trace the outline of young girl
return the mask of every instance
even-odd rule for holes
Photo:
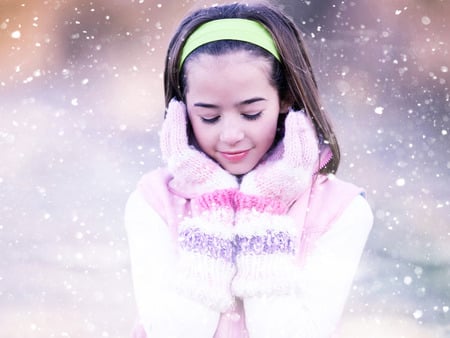
[[[130,248],[132,271],[141,326],[135,330],[134,337],[256,338],[265,337],[329,337],[334,335],[373,220],[371,211],[360,189],[333,176],[339,165],[339,147],[328,118],[320,102],[316,83],[301,34],[293,22],[277,9],[267,5],[232,4],[198,10],[182,21],[169,46],[165,69],[166,116],[161,131],[161,151],[167,166],[151,172],[143,177],[127,203],[125,218]]]

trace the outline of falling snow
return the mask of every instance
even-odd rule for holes
[[[11,37],[14,39],[20,39],[21,35],[21,32],[17,30],[18,31],[14,31],[11,33]]]
[[[378,115],[382,115],[384,111],[384,108],[382,107],[376,107],[374,110],[374,112]]]
[[[68,1],[12,2],[1,10],[0,25],[1,68],[0,73],[0,214],[0,318],[2,337],[127,337],[136,317],[125,233],[122,220],[126,200],[141,175],[162,164],[159,156],[158,133],[164,110],[162,86],[164,57],[168,41],[181,17],[200,1],[192,0],[159,2],[146,0],[96,1],[66,0]],[[450,250],[449,212],[450,208],[450,88],[450,44],[449,33],[450,3],[444,0],[416,2],[338,1],[325,6],[319,1],[280,1],[302,30],[311,55],[324,105],[332,119],[341,147],[341,164],[337,175],[362,187],[373,210],[375,222],[344,315],[342,330],[350,337],[447,337],[450,318]]]

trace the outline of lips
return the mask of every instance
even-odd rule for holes
[[[231,162],[238,162],[242,160],[248,155],[249,151],[250,150],[244,150],[246,151],[230,152],[221,152],[221,155],[227,160]]]

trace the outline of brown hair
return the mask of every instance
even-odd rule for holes
[[[231,50],[244,49],[272,60],[272,81],[278,90],[280,99],[289,100],[294,110],[304,108],[313,121],[321,143],[326,143],[330,146],[333,156],[327,165],[321,169],[321,173],[333,173],[337,171],[340,159],[340,152],[338,143],[329,119],[321,103],[316,82],[309,57],[301,33],[293,21],[277,8],[267,4],[252,4],[234,3],[234,4],[210,7],[198,10],[189,15],[182,21],[169,44],[165,66],[164,79],[165,100],[167,105],[171,98],[175,97],[179,100],[184,100],[186,85],[184,75],[184,69],[190,58],[201,53],[218,54],[223,54]],[[188,56],[181,69],[179,68],[181,52],[185,41],[193,31],[202,24],[209,21],[224,18],[243,18],[257,21],[264,25],[270,32],[278,49],[282,62],[280,63],[269,53],[261,48],[244,42],[228,40],[210,43],[204,46],[200,47]],[[280,114],[280,125],[283,126],[286,114]],[[282,131],[276,140],[281,138],[284,132]],[[209,46],[215,44],[215,47]]]

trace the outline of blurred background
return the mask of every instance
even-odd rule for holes
[[[124,207],[129,194],[142,174],[160,165],[158,133],[163,114],[162,71],[167,44],[180,19],[191,9],[225,1],[83,0],[0,0],[0,337],[128,337],[136,316],[123,220]],[[450,2],[446,0],[353,0],[325,1],[288,0],[272,2],[285,8],[305,34],[325,104],[333,119],[343,149],[343,160],[338,175],[365,188],[375,215],[375,221],[343,318],[342,337],[450,337],[450,141],[450,75]]]

